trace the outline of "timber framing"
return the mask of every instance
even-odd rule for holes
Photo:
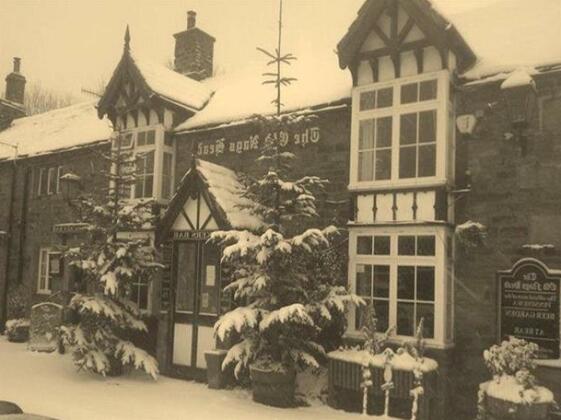
[[[400,78],[400,53],[407,51],[413,51],[415,55],[418,69],[424,68],[422,49],[433,46],[439,51],[443,68],[448,68],[449,51],[456,53],[459,70],[464,71],[476,62],[476,56],[463,38],[451,23],[436,11],[428,0],[367,0],[359,11],[357,17],[337,46],[340,67],[343,69],[349,67],[352,73],[356,73],[360,61],[368,60],[376,77],[373,65],[374,60],[386,56],[390,57],[394,65],[395,76]],[[360,48],[370,31],[374,31],[384,43],[384,47],[372,51],[360,52]],[[404,42],[415,25],[422,31],[426,39],[409,42]],[[385,33],[376,23],[384,12],[390,17],[390,27],[389,34]],[[400,7],[408,14],[409,18],[400,30],[398,24],[398,11]]]

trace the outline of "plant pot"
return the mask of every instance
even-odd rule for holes
[[[547,402],[539,402],[531,404],[516,403],[500,399],[487,395],[486,396],[486,412],[491,415],[497,420],[544,420],[548,419],[551,404]]]
[[[296,372],[293,370],[281,370],[281,371],[254,366],[250,366],[250,376],[252,384],[253,400],[266,405],[277,407],[290,407],[294,406]]]
[[[231,368],[227,368],[226,370],[222,370],[222,364],[226,356],[227,352],[226,350],[213,350],[205,352],[205,358],[207,366],[206,373],[207,371],[207,380],[208,388],[213,389],[223,389],[229,384],[233,382],[232,378],[233,374]]]
[[[13,328],[7,333],[7,335],[8,341],[13,342],[20,343],[27,342],[29,339],[29,326],[18,326]]]

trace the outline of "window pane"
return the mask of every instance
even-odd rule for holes
[[[431,111],[426,111],[420,112],[419,117],[419,143],[428,143],[436,141],[436,109]]]
[[[370,297],[372,294],[372,266],[359,264],[356,268],[356,288],[358,296],[365,296]]]
[[[42,168],[41,171],[41,190],[40,188],[41,194],[45,194],[47,193],[48,179],[47,170],[44,168]]]
[[[362,92],[360,95],[360,109],[361,111],[374,109],[376,106],[375,99],[376,101],[376,91],[370,91],[366,92]]]
[[[417,83],[413,83],[411,84],[403,85],[401,88],[401,103],[404,104],[416,102],[418,101],[418,85]]]
[[[374,140],[374,124],[375,120],[370,119],[368,120],[364,120],[360,121],[359,132],[359,150],[373,149],[375,145]]]
[[[389,180],[391,177],[391,149],[385,149],[383,150],[378,150],[376,154],[376,180]]]
[[[145,186],[144,197],[152,197],[153,195],[153,176],[146,176],[145,179]]]
[[[435,256],[435,236],[431,235],[423,235],[417,237],[417,255],[424,256]]]
[[[154,171],[154,159],[155,153],[153,150],[145,155],[146,165],[146,173],[148,174],[152,174]]]
[[[424,177],[435,176],[436,172],[436,145],[432,144],[433,145],[424,145],[419,147],[419,177]]]
[[[398,255],[405,255],[403,256],[411,255],[415,255],[415,236],[399,236],[398,239]]]
[[[143,178],[137,178],[135,182],[135,198],[141,198],[144,196],[143,185],[144,185]]]
[[[372,255],[372,237],[370,236],[360,236],[358,237],[357,238],[357,254],[360,255]]]
[[[410,113],[401,115],[400,120],[400,144],[403,145],[411,144],[415,144],[417,140],[417,113]]]
[[[151,131],[146,132],[146,143],[147,145],[151,145],[155,144],[155,131],[153,130],[149,130]]]
[[[429,301],[434,301],[435,287],[435,276],[434,267],[417,267],[417,295],[416,300]]]
[[[420,83],[420,100],[423,101],[429,100],[436,99],[437,95],[437,81],[435,80],[431,80],[429,81],[425,81]]]
[[[419,323],[422,317],[424,319],[423,324],[423,336],[426,338],[434,338],[434,304],[417,304],[417,323]]]
[[[146,143],[146,132],[139,132],[137,138],[137,146],[144,146]]]
[[[400,335],[413,336],[415,330],[414,321],[414,303],[405,303],[399,302],[397,308],[397,334]]]
[[[193,311],[194,305],[194,299],[192,294],[195,289],[195,270],[197,253],[196,252],[196,244],[192,243],[177,243],[177,256],[176,261],[177,265],[176,304],[176,311]]]
[[[49,180],[48,193],[53,195],[56,191],[57,180],[56,173],[56,168],[49,168],[48,173],[48,182]]]
[[[374,239],[374,255],[390,255],[390,236],[375,236]]]
[[[374,151],[370,151],[366,152],[359,152],[358,169],[358,181],[372,181],[374,173]]]
[[[374,266],[373,289],[373,297],[389,297],[390,267],[385,265],[377,266]]]
[[[392,117],[386,117],[377,119],[377,128],[376,147],[378,148],[387,147],[391,147],[392,133]]]
[[[389,107],[393,105],[393,88],[389,87],[391,88],[386,88],[378,90],[378,101],[377,108],[382,108]]]
[[[402,299],[413,300],[415,291],[415,267],[409,266],[398,266],[398,299]]]
[[[414,178],[416,175],[416,161],[417,149],[414,145],[413,147],[404,147],[400,148],[399,159],[399,175],[401,179],[410,178]]]
[[[378,332],[384,332],[388,329],[389,325],[389,302],[385,300],[374,300],[374,303],[373,303],[376,314],[377,320],[378,320],[377,327]]]

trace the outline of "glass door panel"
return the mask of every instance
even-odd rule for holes
[[[177,244],[176,300],[175,310],[178,312],[194,312],[194,296],[196,281],[197,242],[183,242]]]
[[[215,246],[207,244],[202,246],[203,250],[201,273],[200,304],[199,313],[207,315],[219,315],[220,297],[220,254],[218,248]]]

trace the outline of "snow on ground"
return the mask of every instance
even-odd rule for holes
[[[144,420],[177,420],[181,419],[198,420],[260,420],[264,419],[271,420],[332,420],[357,419],[358,415],[335,410],[323,405],[290,409],[278,409],[251,402],[250,392],[243,390],[209,390],[204,384],[162,377],[156,382],[140,372],[117,378],[104,378],[84,372],[77,372],[69,355],[61,356],[56,353],[49,354],[27,352],[25,344],[8,343],[4,337],[0,337],[0,400],[12,401],[21,406],[24,411],[53,417],[62,420],[123,420],[127,419]]]

